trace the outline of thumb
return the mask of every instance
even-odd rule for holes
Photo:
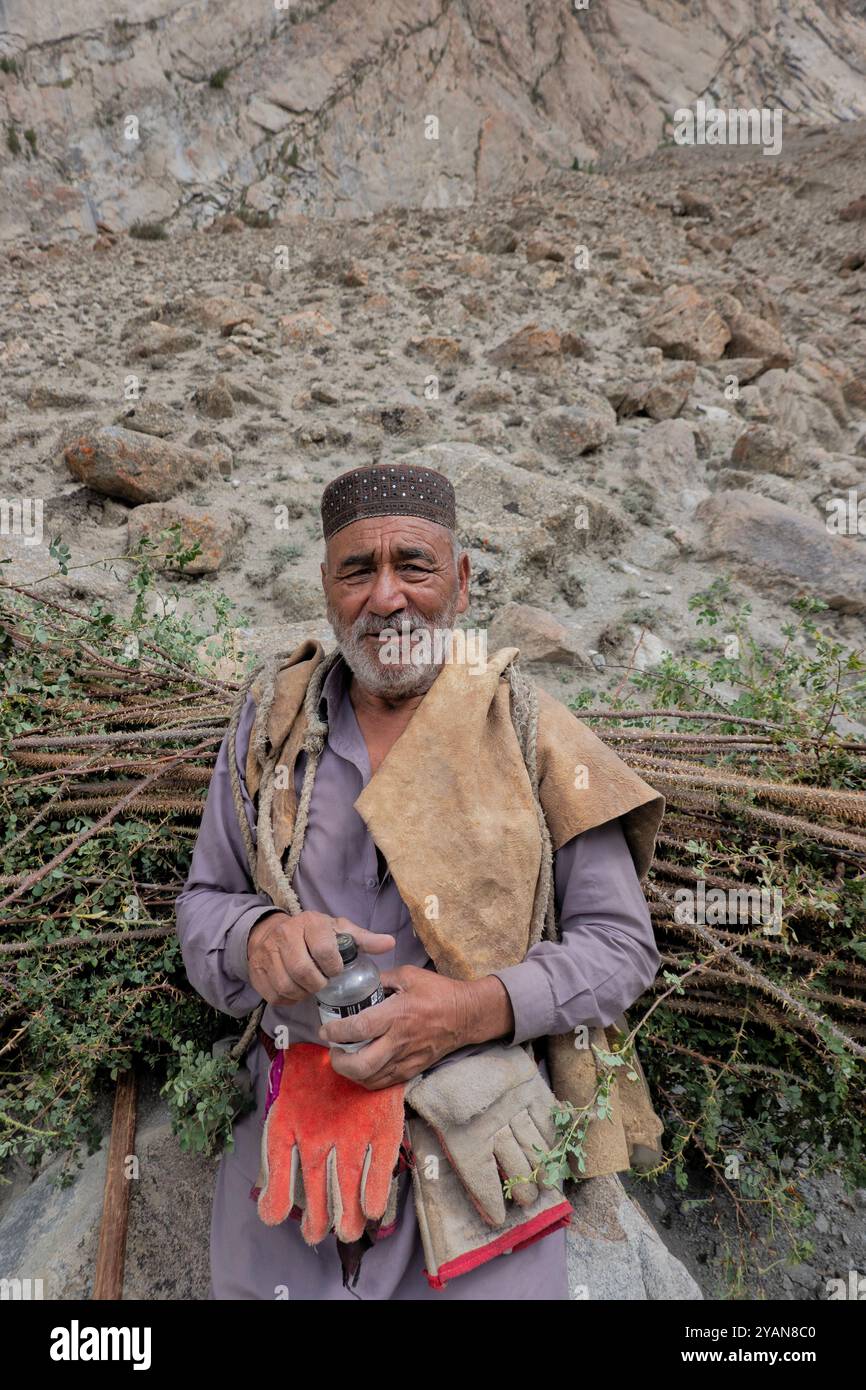
[[[355,925],[346,929],[353,937],[360,949],[371,954],[382,954],[395,949],[396,945],[396,939],[392,934],[372,931]]]

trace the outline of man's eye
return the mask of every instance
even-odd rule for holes
[[[420,573],[429,573],[430,571],[424,566],[408,563],[403,566],[404,569],[414,570]]]

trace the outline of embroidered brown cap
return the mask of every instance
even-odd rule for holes
[[[418,516],[437,523],[452,530],[456,529],[456,507],[454,487],[442,473],[424,467],[395,464],[365,466],[353,469],[341,475],[328,484],[322,495],[321,508],[323,535],[325,540],[344,527],[359,519],[375,516],[396,515]]]

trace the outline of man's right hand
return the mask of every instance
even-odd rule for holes
[[[305,912],[292,916],[281,911],[276,911],[261,918],[250,931],[247,946],[250,983],[267,1002],[273,1005],[290,1005],[316,994],[330,978],[340,973],[343,965],[336,943],[337,934],[346,932],[354,937],[360,951],[379,954],[395,949],[396,941],[394,935],[373,932],[358,926],[344,917],[333,917],[317,912]]]

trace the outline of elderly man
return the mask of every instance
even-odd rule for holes
[[[519,674],[513,647],[472,665],[430,638],[451,634],[469,602],[470,557],[458,547],[453,486],[437,471],[398,464],[355,469],[334,480],[323,492],[323,587],[338,648],[328,656],[310,640],[248,683],[218,757],[187,882],[177,902],[178,931],[190,982],[211,1005],[235,1018],[266,1006],[249,1056],[256,1108],[234,1124],[234,1148],[220,1160],[210,1233],[213,1299],[567,1299],[565,1228],[571,1210],[539,1157],[555,1148],[554,1101],[591,1104],[598,1063],[586,1040],[607,1044],[624,1012],[652,982],[660,961],[640,883],[650,861],[664,802],[564,707]],[[626,1169],[638,1153],[653,1155],[660,1126],[634,1078],[591,1126],[587,1176]],[[314,996],[345,969],[346,936],[379,965],[385,999],[323,1025]]]

